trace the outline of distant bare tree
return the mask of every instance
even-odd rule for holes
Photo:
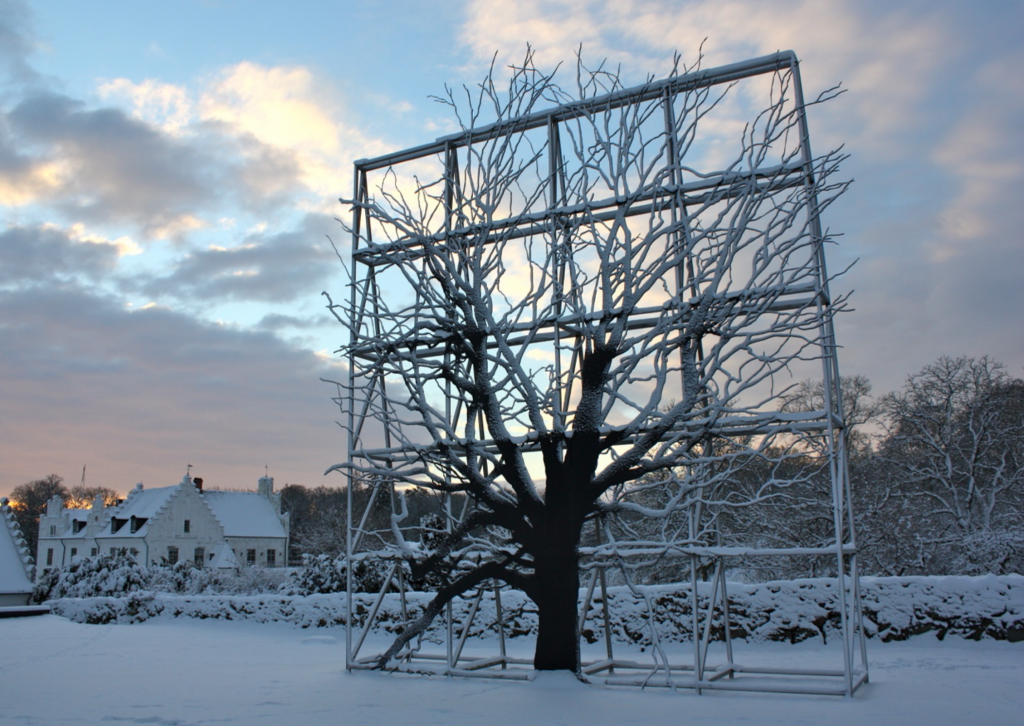
[[[54,496],[59,496],[66,500],[69,496],[68,489],[64,486],[62,477],[52,474],[39,480],[35,480],[18,486],[11,492],[10,503],[30,551],[34,557],[37,551],[39,520],[41,515],[45,513],[47,502]]]
[[[119,494],[115,490],[100,486],[91,486],[77,485],[70,488],[65,504],[68,508],[79,509],[91,508],[97,496],[101,496],[105,507],[116,506],[120,500]]]

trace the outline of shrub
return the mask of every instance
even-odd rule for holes
[[[34,594],[35,601],[40,602],[50,599],[74,597],[116,596],[147,589],[149,577],[148,572],[128,554],[117,552],[83,559],[59,569],[53,568],[46,570],[37,582]]]
[[[347,563],[345,557],[332,558],[326,554],[312,555],[304,554],[302,567],[292,575],[291,585],[288,589],[293,594],[305,595],[344,592],[347,586]],[[382,588],[387,569],[387,563],[375,560],[358,560],[355,565],[353,575],[356,592],[377,592]]]

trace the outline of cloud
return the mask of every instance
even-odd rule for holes
[[[134,83],[125,78],[119,78],[101,84],[97,90],[101,98],[117,100],[124,99],[130,102],[133,108],[132,116],[157,126],[170,135],[180,135],[193,119],[193,103],[187,90],[183,87],[148,79],[138,83]]]
[[[198,210],[207,208],[220,197],[221,172],[202,148],[172,138],[116,109],[89,109],[81,102],[62,95],[43,93],[25,99],[7,114],[12,129],[23,141],[38,148],[61,168],[61,182],[51,201],[75,217],[89,221],[129,221],[139,225],[147,235],[155,237],[172,236],[204,225],[195,215]]]
[[[145,233],[153,237],[178,237],[209,224],[203,214],[216,204],[234,203],[253,213],[296,205],[307,212],[324,209],[348,183],[352,159],[385,150],[385,145],[349,123],[336,91],[303,67],[268,67],[244,61],[197,82],[195,89],[148,79],[137,82],[122,77],[100,83],[99,95],[110,102],[128,104],[129,112],[116,109],[61,108],[54,100],[25,102],[10,115],[16,120],[26,118],[19,128],[24,137],[30,134],[28,123],[44,110],[59,120],[30,135],[33,142],[49,144],[52,157],[63,160],[67,179],[62,190],[64,207],[93,220],[105,215],[144,223]],[[100,158],[113,162],[108,171],[86,173]],[[106,140],[99,128],[109,129],[117,141],[97,144],[94,135]],[[84,189],[97,190],[91,199]],[[65,107],[75,103],[64,99]]]
[[[269,145],[297,150],[336,152],[339,144],[337,128],[328,111],[314,98],[313,77],[309,70],[301,67],[287,68],[268,68],[249,62],[243,62],[224,71],[219,80],[206,89],[199,104],[203,119],[223,121]]]
[[[17,84],[34,84],[40,81],[40,77],[27,60],[35,48],[35,38],[31,26],[31,16],[26,4],[17,0],[0,0],[0,73],[6,75],[9,80]]]
[[[93,237],[86,242],[81,240],[85,231],[70,232],[51,226],[33,227],[11,227],[0,233],[0,286],[16,286],[35,285],[56,281],[78,279],[97,280],[113,271],[122,252],[120,245]]]
[[[243,62],[223,70],[203,88],[197,103],[198,115],[205,121],[223,124],[241,138],[251,137],[264,147],[292,155],[303,183],[313,192],[335,194],[340,185],[347,182],[351,160],[383,145],[345,121],[345,111],[332,87],[316,79],[309,69],[302,67],[268,67],[250,62]]]
[[[71,284],[0,292],[0,380],[4,381],[4,414],[0,419],[0,460],[5,461],[5,482],[12,486],[52,471],[67,476],[87,462],[98,483],[124,491],[139,479],[158,486],[171,483],[186,462],[196,464],[212,484],[249,487],[253,483],[230,478],[230,473],[251,464],[259,473],[266,462],[283,481],[319,483],[322,471],[333,463],[342,440],[333,424],[336,411],[330,401],[331,389],[319,381],[334,365],[311,352],[292,347],[270,333],[202,323],[183,314],[157,307],[132,311],[116,300]]]
[[[1006,221],[1010,218],[1020,218],[1019,201],[1024,195],[1024,142],[1019,131],[1024,125],[1024,83],[1019,74],[1024,52],[1016,51],[997,58],[977,69],[970,83],[968,97],[971,101],[958,121],[933,151],[933,160],[958,182],[956,193],[940,214],[943,242],[932,251],[939,260],[972,252],[973,245],[963,243],[996,235],[1015,246],[1019,246],[1019,236],[1007,229]],[[1019,224],[1010,227],[1020,230]]]
[[[938,77],[950,59],[946,52],[954,34],[940,15],[894,9],[872,2],[855,4],[838,0],[698,0],[682,3],[671,0],[640,0],[628,4],[602,0],[473,0],[461,37],[479,59],[489,58],[498,49],[501,63],[520,61],[527,42],[533,44],[543,68],[571,59],[582,44],[583,59],[593,66],[606,58],[614,65],[622,63],[626,84],[642,82],[649,71],[661,76],[670,71],[672,54],[680,51],[683,63],[695,63],[701,46],[706,57],[704,67],[721,65],[788,49],[795,50],[802,61],[802,71],[809,98],[840,81],[857,95],[857,102],[835,110],[828,123],[837,133],[826,144],[863,142],[869,153],[890,153],[899,146],[894,140],[897,134],[912,129],[924,111],[920,105],[929,80]]]
[[[279,314],[267,314],[259,321],[255,327],[261,330],[277,331],[282,330],[298,330],[320,328],[324,322],[325,314],[312,318],[302,318],[295,316]]]
[[[0,123],[0,205],[12,207],[26,205],[52,194],[61,185],[61,173],[59,163],[42,158],[36,158],[21,151],[18,144]]]
[[[235,300],[273,302],[288,302],[307,296],[338,272],[336,255],[324,235],[336,229],[337,223],[333,219],[320,215],[308,215],[296,229],[276,234],[256,233],[245,238],[242,243],[232,247],[219,246],[192,252],[179,260],[170,275],[151,278],[139,284],[137,289],[148,296],[213,301]]]

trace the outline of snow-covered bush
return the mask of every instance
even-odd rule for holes
[[[175,593],[187,593],[202,592],[195,587],[196,574],[204,572],[188,560],[182,560],[174,564],[154,563],[149,568],[148,589],[164,592]]]
[[[299,595],[324,594],[344,592],[347,585],[347,563],[344,557],[331,558],[327,555],[303,555],[303,566],[293,574],[288,592]],[[383,585],[386,574],[386,565],[379,560],[358,560],[355,565],[353,575],[356,592],[378,592]]]
[[[148,588],[149,573],[128,554],[116,552],[78,560],[60,569],[54,568],[46,570],[37,582],[33,599],[38,602],[59,598],[75,598],[123,595]]]
[[[315,555],[303,554],[302,559],[302,567],[292,574],[292,578],[290,590],[293,594],[307,595],[314,594],[327,594],[345,591],[346,585],[344,558],[333,558],[324,554]]]
[[[267,568],[259,566],[242,566],[236,573],[217,576],[210,586],[217,592],[227,594],[250,595],[269,593],[277,593],[287,591],[290,579],[290,571],[282,568]],[[202,592],[205,590],[197,590],[194,592]]]

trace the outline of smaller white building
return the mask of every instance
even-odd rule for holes
[[[59,496],[48,501],[46,513],[41,517],[37,561],[39,570],[67,565],[76,559],[119,550],[132,554],[141,563],[191,561],[200,567],[231,569],[241,566],[281,567],[286,565],[289,540],[290,516],[281,512],[280,494],[274,494],[272,477],[261,477],[257,492],[203,490],[202,479],[186,475],[178,486],[146,489],[139,483],[117,507],[105,507],[101,497],[97,497],[90,509],[67,509]]]
[[[31,555],[10,505],[6,497],[0,499],[0,607],[26,606],[29,602],[33,591],[33,565]]]

